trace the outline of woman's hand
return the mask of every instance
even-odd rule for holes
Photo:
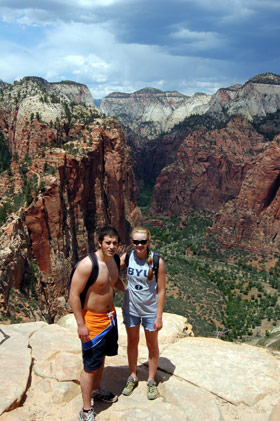
[[[155,323],[154,321],[154,326],[153,326],[156,331],[158,331],[162,328],[163,324],[162,322],[162,318],[156,318]]]

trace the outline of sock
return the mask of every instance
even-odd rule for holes
[[[99,390],[100,392],[100,386],[99,388],[92,390],[93,395],[94,394],[98,392]]]

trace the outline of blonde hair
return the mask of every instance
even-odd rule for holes
[[[150,241],[151,239],[151,234],[149,229],[145,227],[141,226],[136,226],[138,227],[133,228],[130,235],[131,239],[133,239],[133,235],[136,233],[145,233],[147,236],[147,240]],[[148,248],[147,250],[148,254],[146,263],[147,263],[149,267],[148,275],[148,279],[150,282],[153,278],[153,261],[150,249]]]

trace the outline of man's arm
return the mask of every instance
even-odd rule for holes
[[[159,261],[158,276],[157,282],[158,292],[158,299],[157,312],[157,316],[154,324],[154,328],[157,330],[161,329],[163,324],[162,321],[162,316],[164,308],[165,300],[165,292],[166,278],[164,261],[163,261],[161,257]]]
[[[82,308],[81,304],[80,295],[84,289],[89,278],[92,270],[92,264],[89,258],[84,258],[78,265],[74,273],[72,278],[70,292],[69,297],[69,301],[77,323],[78,330],[78,334],[79,338],[85,342],[89,340],[89,333],[88,329],[85,324],[82,314]]]

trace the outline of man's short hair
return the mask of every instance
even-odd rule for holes
[[[105,226],[99,231],[98,236],[98,240],[101,244],[106,235],[111,236],[117,236],[119,244],[120,242],[120,237],[118,232],[114,227],[110,226]]]

